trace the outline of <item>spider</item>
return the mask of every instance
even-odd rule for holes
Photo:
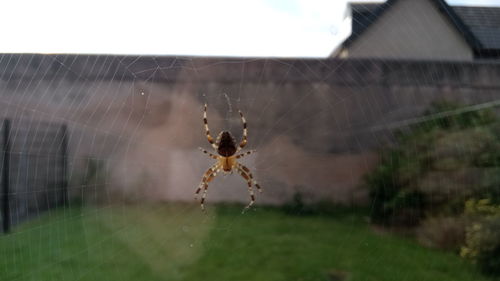
[[[210,133],[207,120],[207,104],[204,105],[203,121],[208,141],[216,151],[218,155],[213,154],[200,147],[199,149],[213,159],[217,160],[217,162],[205,172],[200,184],[195,193],[195,199],[203,188],[203,194],[200,202],[202,210],[204,210],[204,204],[208,188],[208,183],[213,180],[215,176],[219,173],[221,169],[227,174],[235,170],[246,180],[250,197],[250,203],[244,208],[246,209],[250,208],[255,202],[255,197],[252,185],[253,183],[260,193],[262,190],[258,183],[254,180],[253,175],[247,167],[237,162],[238,159],[256,152],[252,150],[239,154],[235,154],[246,146],[247,142],[247,126],[246,121],[241,111],[239,111],[243,127],[243,136],[241,141],[238,146],[235,140],[231,133],[227,131],[220,132],[215,142]]]

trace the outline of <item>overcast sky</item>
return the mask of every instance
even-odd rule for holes
[[[61,53],[140,54],[171,55],[257,56],[298,57],[323,57],[328,55],[340,41],[349,34],[350,21],[345,19],[346,0],[255,0],[251,1],[219,0],[202,1],[188,0],[179,1],[149,0],[134,1],[130,0],[109,1],[99,0],[70,1],[64,0],[34,1],[18,0],[3,3],[0,19],[1,39],[0,52]],[[453,5],[489,5],[500,6],[500,0],[454,0],[448,2]]]

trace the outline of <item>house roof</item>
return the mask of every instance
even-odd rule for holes
[[[358,34],[372,22],[372,17],[375,13],[380,4],[351,4],[352,14],[352,34]]]
[[[494,50],[492,49],[500,50],[500,7],[452,7],[452,8],[473,34],[483,47],[485,49]]]
[[[485,51],[500,51],[500,8],[486,7],[454,6],[450,6],[443,0],[431,0],[436,6],[441,13],[443,13],[450,22],[464,38],[471,47],[478,55]],[[352,33],[342,44],[343,47],[348,47],[388,10],[399,0],[387,0],[386,2],[375,4],[362,3],[350,4],[352,12]]]

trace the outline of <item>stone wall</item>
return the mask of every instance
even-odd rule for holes
[[[360,183],[361,176],[377,162],[375,149],[392,140],[392,129],[403,121],[419,116],[432,101],[443,99],[459,101],[466,104],[479,104],[500,99],[500,63],[418,62],[363,60],[306,59],[195,58],[185,57],[146,57],[51,55],[16,54],[0,56],[0,103],[3,107],[0,117],[28,120],[34,124],[42,120],[68,124],[69,131],[70,174],[71,180],[69,190],[75,196],[84,192],[89,198],[108,200],[123,196],[128,200],[191,200],[202,174],[211,164],[211,160],[197,150],[197,146],[210,147],[205,138],[202,125],[202,103],[209,102],[209,122],[213,133],[229,128],[237,138],[241,136],[237,108],[246,114],[249,127],[249,149],[258,149],[257,153],[242,161],[253,170],[265,191],[257,200],[261,203],[278,204],[288,201],[295,192],[301,192],[310,200],[331,200],[342,203],[361,202],[366,198],[366,191]],[[244,181],[236,175],[218,177],[210,186],[208,201],[249,201]],[[95,163],[99,163],[101,177],[94,177]]]

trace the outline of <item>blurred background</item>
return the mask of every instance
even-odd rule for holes
[[[0,61],[1,172],[0,205],[0,280],[500,280],[500,34],[500,1],[389,0],[382,1],[256,1],[249,3],[234,1],[187,1],[100,2],[26,1],[2,3]],[[237,110],[242,110],[248,123],[248,149],[257,151],[241,159],[262,187],[252,208],[243,212],[250,199],[246,182],[238,173],[219,174],[209,185],[205,212],[193,196],[206,170],[215,162],[198,150],[198,146],[213,152],[203,128],[203,106],[206,102],[212,136],[227,129],[239,140],[244,132]]]

